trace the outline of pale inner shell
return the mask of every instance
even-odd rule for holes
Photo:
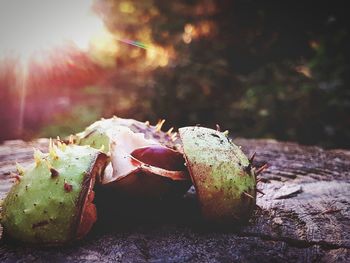
[[[110,140],[110,150],[111,162],[106,168],[104,176],[102,180],[102,184],[104,184],[121,179],[140,167],[136,164],[135,166],[135,160],[131,157],[131,153],[136,149],[142,147],[154,145],[160,145],[160,143],[154,140],[150,139],[146,139],[143,133],[134,133],[127,127],[120,126],[111,130],[107,131],[107,135],[109,136]]]

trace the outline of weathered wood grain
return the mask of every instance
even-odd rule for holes
[[[350,262],[350,151],[342,150],[331,150],[327,151],[317,147],[306,147],[295,144],[270,140],[253,140],[237,139],[236,143],[243,146],[243,150],[249,155],[256,151],[255,165],[259,166],[268,162],[269,167],[262,176],[259,186],[266,195],[258,197],[258,205],[262,208],[257,210],[251,221],[245,226],[229,229],[212,228],[201,221],[194,197],[193,189],[188,193],[186,198],[179,200],[169,200],[154,204],[145,203],[140,206],[120,200],[98,200],[99,221],[86,239],[78,243],[61,248],[33,248],[14,244],[5,240],[0,241],[0,262],[26,261],[45,262],[220,262]],[[15,162],[25,165],[32,161],[32,146],[45,150],[48,142],[44,139],[33,142],[9,141],[0,146],[0,196],[5,196],[11,185],[11,172],[15,172]]]

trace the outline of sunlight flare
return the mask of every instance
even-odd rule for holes
[[[103,22],[92,12],[91,7],[94,0],[61,1],[49,0],[41,1],[43,0],[0,0],[0,33],[2,37],[0,44],[0,57],[11,55],[18,56],[21,60],[26,61],[32,56],[37,53],[61,46],[66,43],[72,43],[80,49],[84,50],[88,49],[92,38],[104,30]]]
[[[72,45],[83,51],[88,51],[92,47],[105,47],[108,42],[110,47],[111,38],[104,26],[103,21],[92,12],[93,0],[60,1],[50,0],[0,0],[0,33],[1,37],[0,46],[0,60],[9,57],[15,57],[18,59],[21,69],[18,74],[15,88],[19,90],[20,98],[19,102],[20,106],[18,120],[18,134],[23,134],[24,124],[24,114],[26,110],[26,97],[28,85],[28,76],[31,74],[30,69],[30,62],[33,58],[36,63],[45,64],[50,58],[49,54],[53,52],[58,48],[62,48],[68,45]]]

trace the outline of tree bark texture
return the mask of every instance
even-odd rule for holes
[[[197,204],[193,187],[182,200],[165,200],[153,203],[145,201],[141,206],[129,200],[98,199],[103,193],[97,191],[98,221],[89,235],[83,240],[63,247],[49,248],[37,248],[16,244],[4,238],[0,241],[0,262],[28,262],[194,262],[350,262],[350,150],[325,150],[318,147],[307,147],[292,143],[267,140],[236,139],[235,141],[248,156],[256,152],[254,165],[258,167],[267,163],[268,169],[260,176],[261,180],[257,185],[266,195],[258,194],[257,202],[259,206],[250,222],[243,226],[228,228],[217,228],[202,222]],[[14,180],[12,173],[17,162],[25,166],[33,161],[33,146],[47,151],[48,140],[41,139],[32,142],[8,141],[0,146],[0,198],[5,197]]]

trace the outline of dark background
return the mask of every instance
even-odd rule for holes
[[[119,49],[117,55],[112,57],[114,64],[107,67],[97,63],[86,53],[72,47],[60,49],[49,55],[44,67],[32,60],[30,65],[25,113],[22,128],[18,129],[19,102],[21,98],[20,90],[13,88],[17,83],[18,57],[2,58],[0,65],[0,140],[19,138],[29,139],[41,136],[50,137],[63,136],[80,131],[87,125],[101,117],[117,116],[155,122],[162,117],[168,120],[165,128],[199,124],[212,127],[219,123],[223,130],[228,129],[233,137],[260,138],[273,138],[333,148],[350,148],[349,23],[346,1],[248,1],[208,0],[174,1],[148,0],[138,1],[103,0],[94,2],[94,11],[104,22],[110,32],[120,38],[140,41],[147,44],[147,50],[117,41]]]

